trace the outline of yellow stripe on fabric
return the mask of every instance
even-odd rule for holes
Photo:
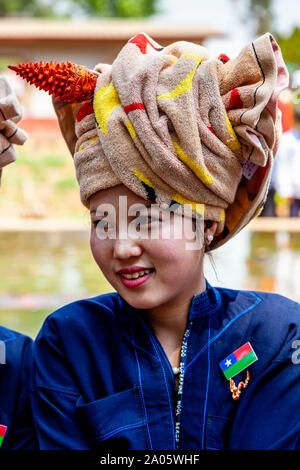
[[[258,217],[262,211],[264,207],[265,206],[261,206],[257,211],[255,215],[255,217]]]
[[[188,91],[192,89],[192,81],[198,66],[201,63],[202,59],[198,56],[191,54],[185,54],[182,56],[189,57],[190,57],[196,60],[197,64],[195,68],[171,91],[158,96],[157,99],[173,99]]]
[[[91,144],[95,141],[99,139],[99,138],[100,137],[96,136],[94,137],[90,139],[89,138],[89,143]],[[83,146],[81,145],[80,144],[79,151],[83,150]]]
[[[196,203],[196,202],[189,200],[185,198],[181,195],[178,193],[176,193],[173,197],[172,199],[177,202],[181,204],[187,204],[191,205],[193,210],[203,216],[204,216],[205,210],[205,204]]]
[[[185,53],[180,56],[182,57],[190,57],[194,58],[197,62],[199,65],[202,61],[202,58],[199,56],[195,54],[187,53]]]
[[[234,131],[230,121],[227,115],[226,116],[226,123],[229,134],[230,133],[233,138],[233,140],[231,139],[224,141],[225,145],[227,145],[232,151],[241,149],[240,148],[240,144]]]
[[[96,119],[100,129],[103,134],[107,134],[107,123],[114,109],[121,104],[119,97],[112,83],[109,85],[102,88],[95,94],[94,103],[94,108]]]
[[[222,209],[220,217],[218,221],[218,222],[222,222],[225,218],[225,211],[226,210]]]
[[[153,184],[150,181],[141,171],[137,169],[133,169],[134,174],[143,182],[152,188],[154,188]]]
[[[173,144],[177,153],[179,157],[195,174],[203,183],[207,184],[211,184],[213,183],[213,179],[209,173],[205,170],[189,156],[188,156],[180,146],[175,140],[173,140]]]
[[[126,126],[130,135],[132,139],[133,141],[136,135],[136,132],[131,122],[132,121],[128,121],[126,124]]]

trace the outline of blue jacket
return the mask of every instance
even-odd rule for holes
[[[37,448],[37,444],[33,424],[29,393],[30,391],[30,373],[32,365],[32,340],[28,337],[16,332],[0,326],[0,425],[8,426],[2,443],[1,450],[5,450],[32,449]]]
[[[41,449],[96,449],[101,450],[176,449],[174,411],[176,401],[173,372],[162,347],[143,317],[143,311],[132,307],[115,292],[72,303],[56,311],[47,318],[35,342],[32,399],[36,428]],[[187,345],[180,419],[178,449],[300,449],[300,365],[297,360],[297,342],[300,338],[300,305],[280,295],[211,287],[208,283],[206,291],[193,297],[190,308],[188,322],[190,329]],[[237,401],[232,400],[228,382],[218,363],[249,340],[259,360],[249,366],[250,382]],[[245,370],[234,378],[236,384],[245,379]]]

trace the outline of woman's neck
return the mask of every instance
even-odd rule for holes
[[[189,312],[193,296],[206,290],[206,282],[204,276],[203,276],[197,289],[192,289],[179,296],[164,304],[149,310],[146,313],[146,318],[154,333],[160,342],[166,353],[172,365],[177,367],[178,359],[180,355],[180,350],[182,341],[187,325]]]

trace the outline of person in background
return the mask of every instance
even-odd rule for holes
[[[299,217],[300,205],[300,124],[300,105],[297,105],[294,110],[294,128],[284,133],[281,140],[277,154],[276,161],[273,173],[273,187],[280,197],[289,199],[290,204],[289,213],[290,217]]]
[[[29,398],[29,381],[32,364],[32,339],[22,334],[4,327],[0,325],[0,444],[1,450],[37,449],[35,433],[33,425],[31,405]],[[22,116],[20,106],[12,89],[6,78],[0,75],[0,186],[3,167],[16,160],[17,154],[13,144],[23,145],[28,135],[22,130],[15,125],[20,121]]]
[[[285,133],[293,128],[294,118],[294,108],[292,102],[292,96],[293,92],[291,88],[285,88],[280,94],[278,100],[278,108],[281,112],[281,116],[282,132]],[[261,217],[275,217],[280,214],[277,214],[276,205],[276,193],[274,181],[274,176],[276,172],[276,168],[278,160],[276,156],[273,167],[269,189],[268,193],[267,198],[262,211],[260,214]]]
[[[273,176],[276,163],[276,159],[273,168],[273,172],[271,178],[268,194],[266,201],[262,210],[260,214],[260,217],[276,217],[276,211],[275,196],[276,192],[274,186],[274,180]]]

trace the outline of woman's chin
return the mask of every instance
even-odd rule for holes
[[[160,305],[161,305],[161,303],[160,299],[154,299],[154,296],[152,292],[150,295],[144,295],[144,296],[138,293],[134,294],[129,294],[125,295],[120,293],[120,294],[126,301],[129,304],[133,307],[139,309],[145,309],[147,310],[152,309]]]

